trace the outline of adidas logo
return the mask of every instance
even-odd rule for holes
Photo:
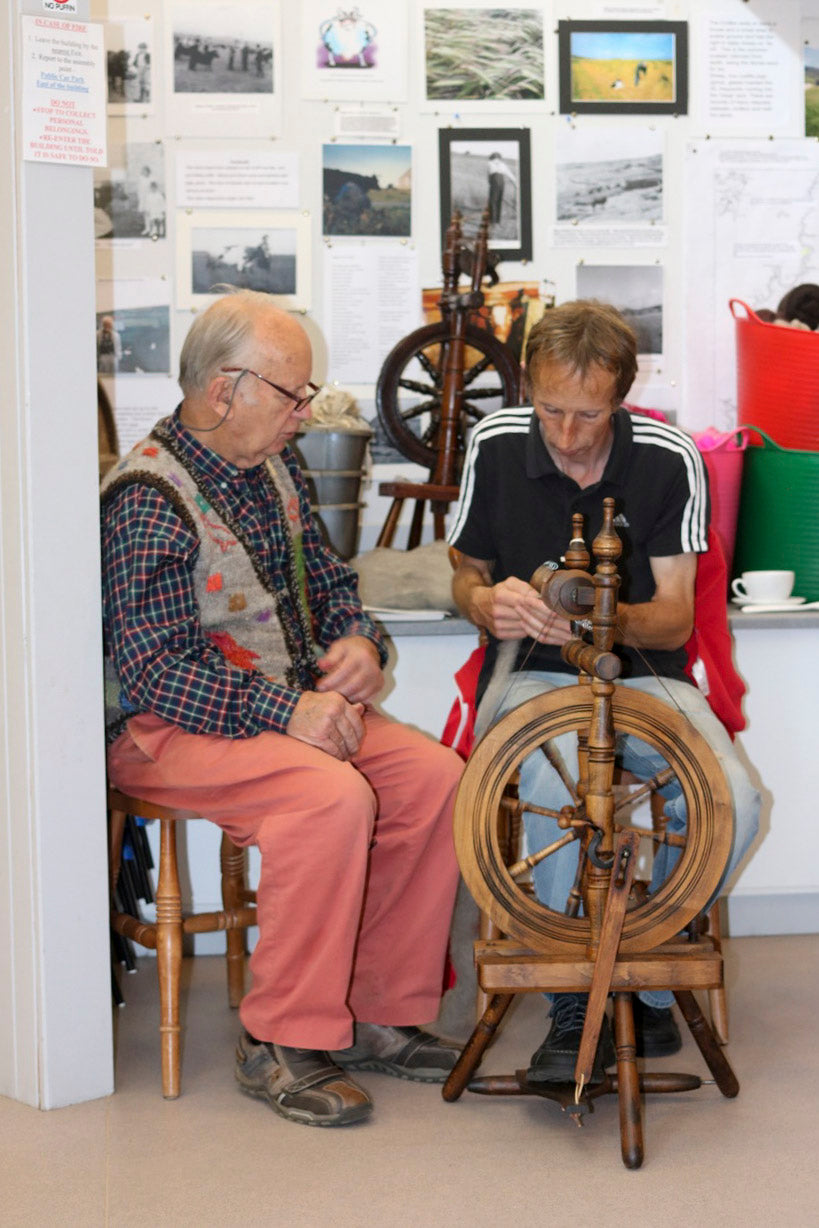
[[[625,527],[630,527],[629,521],[623,513],[621,513],[614,517],[613,522],[612,522],[614,526]]]

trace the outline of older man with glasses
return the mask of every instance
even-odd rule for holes
[[[235,1074],[243,1091],[266,1100],[281,1116],[308,1125],[339,1125],[361,1120],[372,1111],[370,1096],[347,1072],[363,1068],[427,1082],[445,1079],[458,1053],[415,1026],[436,1017],[457,874],[451,831],[451,810],[462,764],[453,752],[378,713],[370,704],[381,689],[386,653],[378,630],[361,609],[353,571],[324,546],[310,512],[308,492],[289,443],[310,413],[312,354],[304,328],[261,293],[238,290],[219,299],[193,323],[180,355],[181,404],[107,476],[103,486],[103,584],[111,782],[132,795],[196,811],[218,823],[239,845],[257,845],[262,853],[257,903],[260,936],[250,961],[254,984],[242,1002]]]

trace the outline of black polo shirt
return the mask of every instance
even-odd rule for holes
[[[618,565],[621,599],[633,603],[649,601],[655,590],[649,559],[707,550],[709,506],[706,470],[692,437],[677,428],[621,408],[612,415],[614,442],[601,481],[584,489],[556,467],[542,439],[537,418],[530,406],[501,410],[484,418],[473,430],[464,463],[460,497],[448,541],[465,554],[489,562],[495,583],[513,575],[528,581],[535,569],[546,561],[560,562],[572,536],[572,515],[578,511],[584,515],[584,534],[588,547],[602,526],[603,498],[615,498],[615,526],[624,546]],[[686,650],[641,650],[615,645],[623,663],[623,677],[652,674],[685,679]],[[577,672],[562,660],[559,646],[535,644],[526,637],[518,653],[516,668]],[[498,642],[491,636],[479,690],[480,694],[494,665]]]

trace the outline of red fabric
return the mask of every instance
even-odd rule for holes
[[[478,679],[485,655],[486,649],[485,644],[476,648],[454,677],[458,692],[449,714],[440,740],[444,745],[452,747],[463,759],[467,759],[474,743],[475,701]]]
[[[713,528],[709,528],[707,553],[699,554],[695,587],[695,630],[686,645],[688,659],[687,672],[694,682],[693,666],[698,657],[703,663],[708,685],[707,701],[732,737],[746,727],[746,722],[742,712],[742,700],[747,688],[733,665],[732,642],[727,620],[727,568],[723,549],[718,536]]]

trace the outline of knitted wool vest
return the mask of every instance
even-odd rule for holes
[[[227,510],[214,507],[195,469],[160,424],[105,476],[100,490],[103,506],[125,487],[136,483],[152,487],[164,495],[200,543],[193,567],[193,582],[203,633],[235,668],[260,672],[269,679],[302,690],[310,688],[317,669],[306,598],[299,497],[284,461],[278,456],[266,461],[266,472],[285,532],[286,577],[292,615],[280,601],[273,581],[242,531],[242,527]],[[120,690],[107,661],[106,705],[109,736],[117,736],[129,714],[111,694],[110,681]]]

